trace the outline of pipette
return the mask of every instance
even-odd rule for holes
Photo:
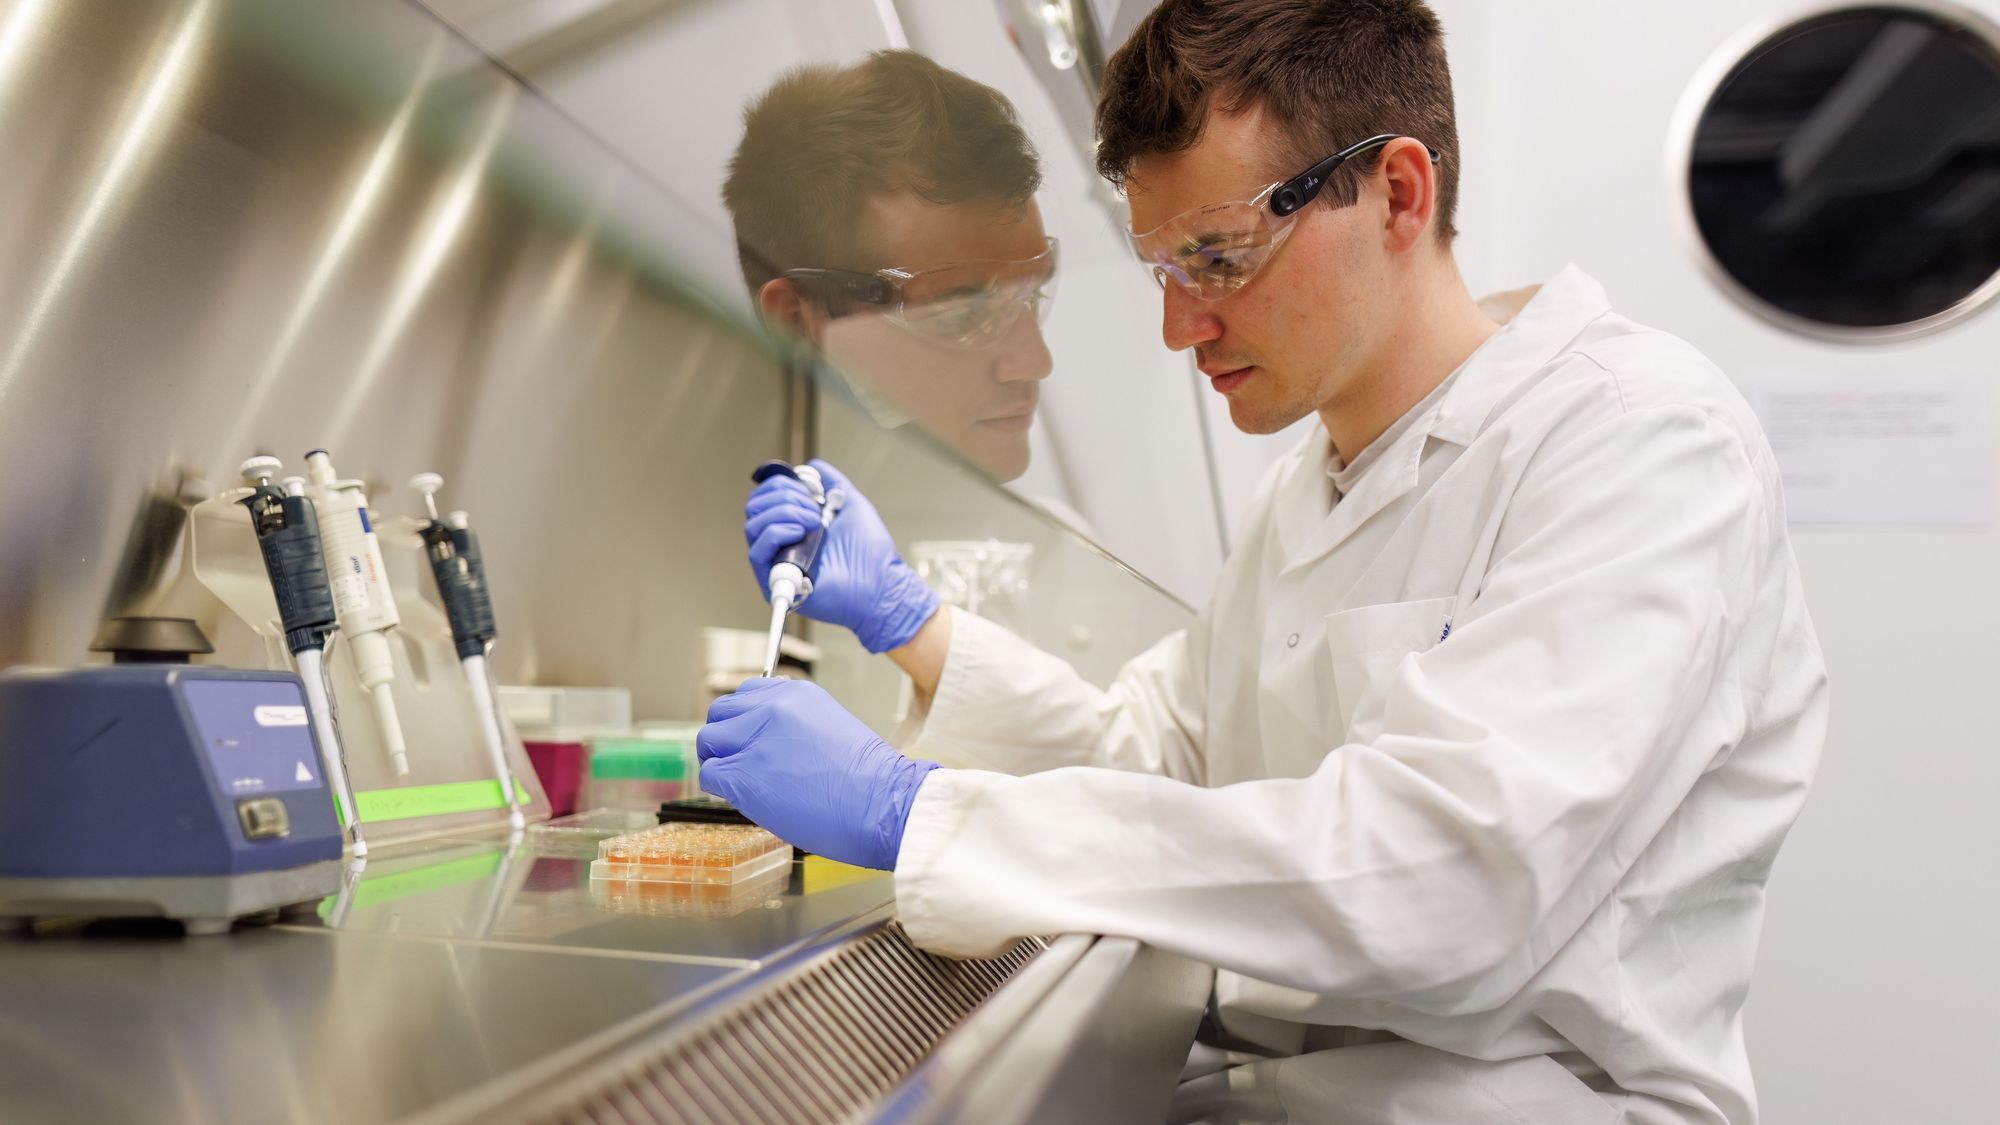
[[[306,455],[309,479],[318,490],[323,551],[332,588],[338,623],[361,684],[370,695],[384,747],[398,777],[409,773],[407,753],[391,687],[396,671],[386,633],[400,623],[379,546],[368,516],[365,490],[362,481],[338,479],[326,450],[313,450]]]
[[[422,496],[430,521],[421,532],[454,640],[472,695],[491,764],[508,807],[510,824],[517,831],[525,824],[500,728],[487,670],[487,654],[497,631],[479,545],[464,511],[451,512],[448,522],[440,519],[434,495],[444,482],[438,474],[426,473],[413,477],[409,486]]]
[[[323,556],[315,510],[304,494],[304,480],[288,478],[282,490],[270,482],[283,466],[276,457],[260,456],[244,461],[239,472],[254,491],[240,502],[248,508],[277,604],[288,650],[293,654],[303,685],[324,769],[357,858],[367,854],[341,746],[333,721],[324,681],[322,659],[327,635],[336,625],[336,613]]]
[[[808,529],[801,541],[779,551],[768,573],[771,613],[763,675],[767,679],[775,674],[787,616],[811,591],[810,572],[815,562],[827,528],[845,500],[839,489],[828,492],[818,471],[807,465],[795,466],[774,459],[761,465],[752,473],[753,482],[761,483],[776,476],[788,476],[803,483],[820,509],[819,525]]]

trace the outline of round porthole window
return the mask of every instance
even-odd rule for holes
[[[1686,203],[1693,228],[1720,284],[1755,311],[1793,330],[1846,339],[1893,338],[1930,330],[1966,315],[2000,292],[2000,49],[2000,32],[1968,15],[1903,5],[1837,9],[1787,25],[1718,60],[1719,79],[1690,91],[1702,100],[1683,138]]]

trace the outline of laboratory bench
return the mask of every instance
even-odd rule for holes
[[[1070,935],[1023,940],[994,958],[957,962],[918,952],[894,923],[891,877],[806,858],[740,887],[592,882],[589,852],[530,832],[473,832],[377,848],[332,897],[282,917],[238,924],[228,935],[184,936],[176,922],[47,920],[0,939],[0,1120],[19,1122],[792,1122],[1132,1122],[1161,1120],[1210,988],[1209,970],[1125,939]]]

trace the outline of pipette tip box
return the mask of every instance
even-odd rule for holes
[[[591,865],[591,879],[654,882],[728,884],[750,880],[791,863],[791,848],[765,829],[749,825],[696,824],[675,822],[603,840],[598,844],[598,859]]]

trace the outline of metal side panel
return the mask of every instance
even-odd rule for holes
[[[953,1029],[1018,974],[1038,964],[1049,944],[1041,938],[1025,939],[995,958],[954,962],[917,951],[897,924],[888,923],[769,966],[736,987],[717,993],[701,1008],[650,1024],[629,1023],[614,1037],[606,1035],[427,1112],[410,1125],[483,1122],[627,1123],[758,1123],[809,1125],[860,1118],[898,1088]]]
[[[1061,974],[1032,996],[1014,996],[1013,986],[970,1018],[873,1119],[910,1125],[964,1122],[982,1125],[1156,1123],[1163,1119],[1181,1074],[1213,980],[1213,969],[1125,938],[1065,938],[1089,944]]]

